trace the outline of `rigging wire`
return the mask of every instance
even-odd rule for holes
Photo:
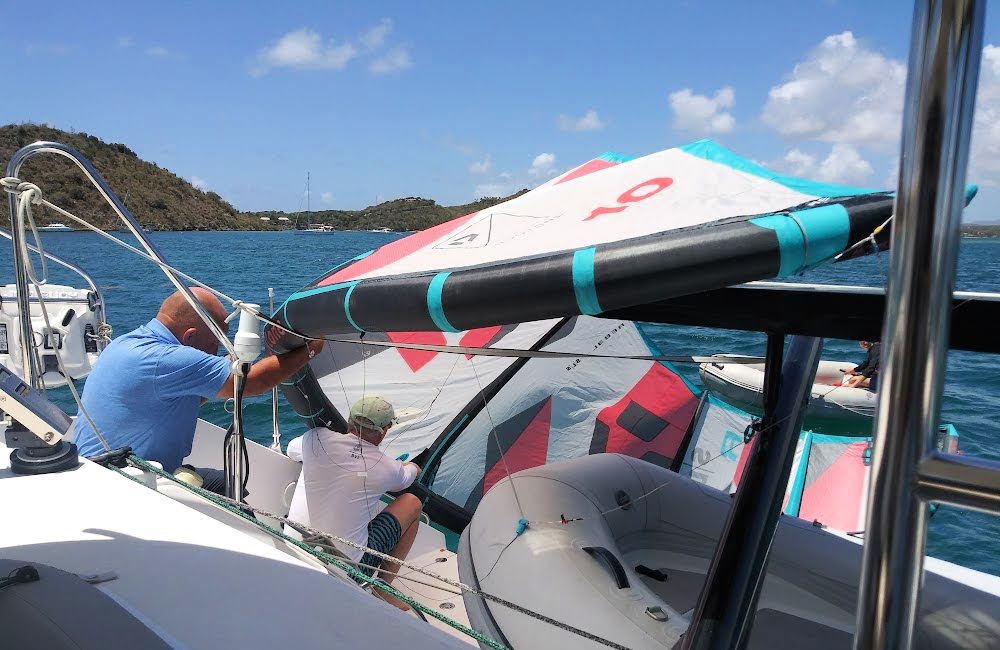
[[[128,459],[129,464],[140,469],[151,472],[175,483],[186,490],[227,507],[229,511],[239,515],[264,529],[267,525],[246,514],[242,509],[248,509],[255,513],[280,522],[289,526],[301,533],[303,531],[321,538],[326,538],[367,553],[384,561],[390,562],[427,576],[453,587],[470,593],[540,621],[595,642],[619,650],[629,650],[627,647],[552,618],[500,597],[447,577],[432,572],[416,564],[394,557],[348,539],[318,530],[287,518],[247,504],[242,504],[234,499],[209,492],[181,481],[163,470],[132,454]],[[287,541],[309,548],[307,544],[289,537],[284,533],[275,529],[271,529],[275,535]],[[331,558],[342,563],[341,558]],[[109,468],[121,472],[115,466]]]
[[[18,223],[23,229],[26,219],[35,237],[35,246],[43,262],[43,275],[47,277],[47,267],[45,267],[45,252],[38,233],[31,206],[35,197],[40,197],[40,189],[30,184],[21,184],[31,186],[19,192],[16,198]],[[60,373],[65,377],[69,389],[81,413],[94,432],[96,437],[106,451],[110,451],[110,447],[88,411],[83,405],[74,380],[66,369],[60,347],[53,341],[53,349]],[[53,332],[47,306],[42,291],[44,280],[40,280],[34,272],[28,253],[26,238],[22,237],[20,242],[23,258],[26,262],[25,266],[26,273],[34,288],[46,330],[51,333]],[[33,341],[24,341],[23,345],[38,348]],[[22,314],[20,318],[30,318],[30,314]],[[24,372],[28,373],[29,369],[25,367]]]
[[[511,488],[520,516],[520,522],[525,522],[525,517],[524,513],[506,458],[506,452],[500,442],[495,423],[489,408],[489,400],[486,399],[485,391],[483,387],[473,359],[469,359],[476,378],[483,401],[484,407],[490,422],[490,430],[492,434],[503,464],[505,473]]]

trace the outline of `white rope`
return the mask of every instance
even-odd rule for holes
[[[38,203],[42,201],[40,188],[29,183],[19,183],[16,199],[19,224],[26,216],[36,237],[36,245],[44,265],[45,256],[30,208],[31,202]],[[80,412],[91,427],[95,435],[106,451],[110,451],[110,447],[82,402],[72,377],[66,369],[62,356],[60,346],[53,342],[53,349],[60,372],[65,378],[69,389]],[[47,332],[53,332],[47,306],[42,291],[42,284],[31,265],[24,236],[20,242],[25,261],[25,268],[36,294]],[[8,185],[9,177],[1,180],[6,191]],[[22,345],[34,345],[34,341],[24,341]],[[30,314],[22,314],[21,318],[30,318]],[[22,370],[27,374],[30,369],[26,368]],[[42,273],[47,275],[47,269]]]
[[[518,534],[523,532],[523,526],[526,519],[517,491],[506,460],[506,453],[501,444],[492,415],[489,408],[489,402],[486,397],[479,375],[474,363],[474,359],[470,358],[469,360],[482,396],[484,407],[490,422],[490,430],[492,434],[503,464],[505,473],[509,483],[519,512],[520,520],[518,526]]]

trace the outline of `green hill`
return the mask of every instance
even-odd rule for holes
[[[142,224],[156,230],[251,229],[257,227],[251,218],[239,212],[215,193],[202,191],[168,170],[142,160],[124,144],[106,143],[87,133],[70,133],[42,125],[23,124],[0,127],[0,159],[5,167],[11,156],[18,148],[39,140],[51,140],[72,146],[88,158]],[[77,167],[69,160],[49,154],[29,160],[22,168],[20,177],[39,186],[51,202],[102,227],[118,228],[120,223],[107,205]],[[36,215],[41,223],[52,221],[67,222],[63,216],[45,209],[36,209]]]
[[[489,198],[459,206],[441,206],[429,199],[410,197],[386,202],[357,211],[328,210],[292,213],[272,212],[240,212],[216,193],[202,191],[168,170],[142,160],[124,144],[104,142],[91,134],[66,132],[43,125],[21,124],[0,127],[0,160],[5,167],[13,153],[22,146],[41,140],[55,141],[72,146],[88,158],[144,226],[156,230],[259,230],[298,226],[302,228],[311,223],[329,224],[340,230],[363,230],[385,228],[398,231],[421,230],[465,214],[486,208],[509,198]],[[49,155],[28,160],[21,170],[20,178],[38,185],[53,203],[104,228],[116,229],[121,225],[111,210],[71,161]],[[69,221],[56,212],[36,207],[35,214],[40,224]],[[289,217],[287,222],[278,221],[279,217]]]

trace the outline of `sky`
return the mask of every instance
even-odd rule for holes
[[[639,156],[707,137],[769,168],[810,179],[894,190],[913,3],[895,0],[878,3],[831,0],[759,3],[737,2],[342,2],[34,2],[21,27],[4,29],[8,87],[0,106],[0,123],[38,122],[126,144],[139,155],[224,198],[241,210],[357,209],[392,198],[421,195],[450,206],[533,187],[606,151]],[[1000,17],[988,9],[969,176],[982,190],[965,214],[966,222],[1000,220]],[[21,15],[26,3],[0,0],[4,16]]]

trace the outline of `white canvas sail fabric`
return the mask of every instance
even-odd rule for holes
[[[340,413],[347,414],[352,404],[365,395],[378,395],[393,405],[398,421],[390,430],[383,444],[383,450],[393,457],[405,456],[411,459],[430,446],[469,404],[480,397],[504,371],[518,363],[518,359],[503,357],[473,357],[469,355],[377,346],[360,343],[377,341],[470,347],[486,347],[529,350],[559,323],[559,318],[514,326],[485,328],[459,333],[436,332],[369,334],[363,338],[357,337],[358,343],[329,342],[310,365],[323,394]]]
[[[697,408],[698,399],[694,392],[672,368],[660,362],[602,358],[529,359],[515,376],[453,435],[441,440],[440,453],[428,467],[432,491],[472,512],[486,491],[507,475],[527,468],[594,453],[609,452],[624,453],[668,468],[673,462]],[[578,317],[565,323],[542,350],[561,351],[597,351],[601,354],[622,355],[658,354],[634,322]]]

